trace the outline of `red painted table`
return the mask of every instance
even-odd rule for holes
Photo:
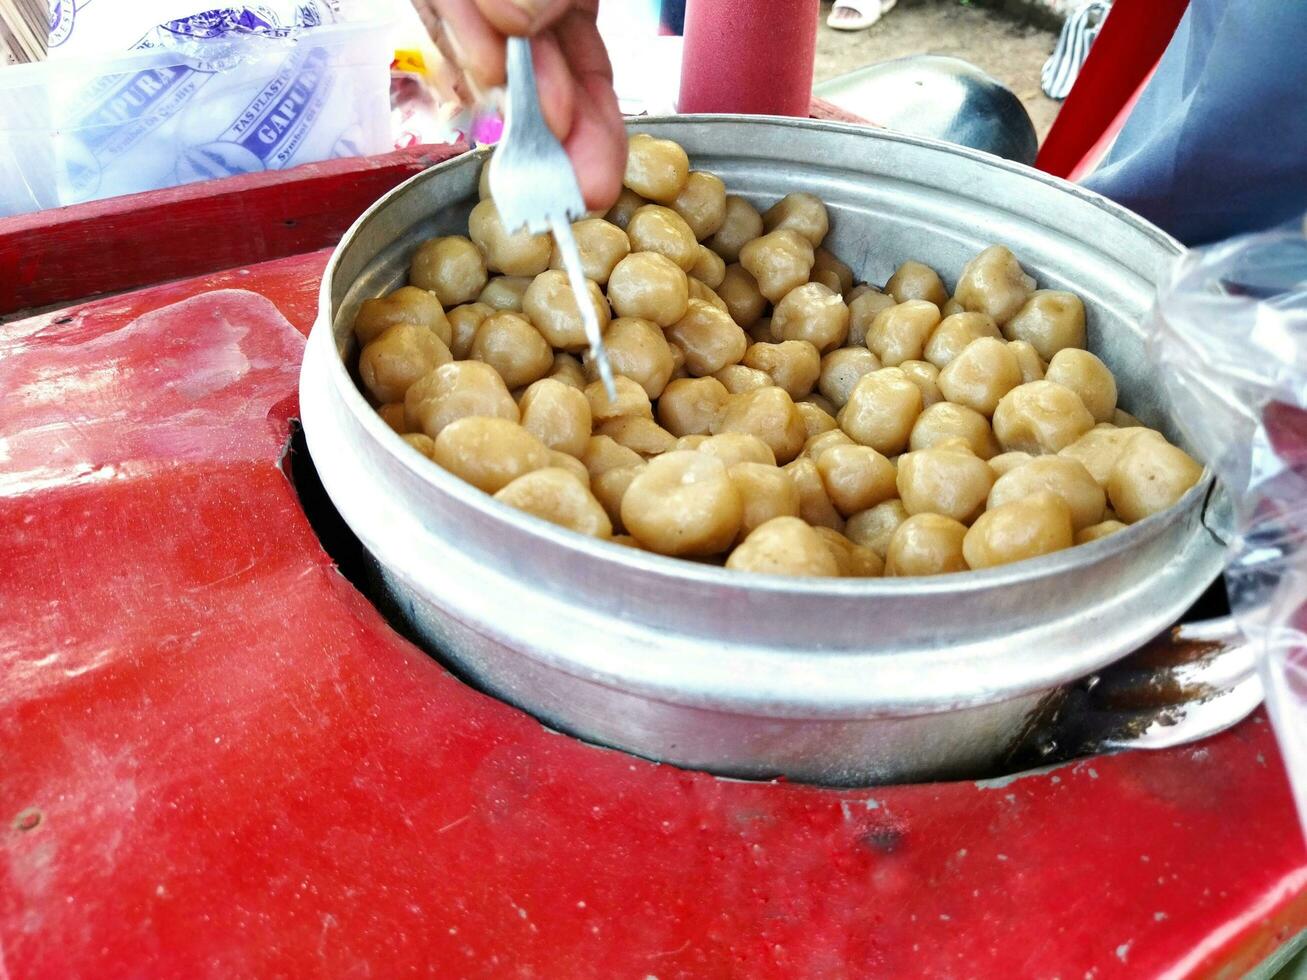
[[[0,977],[249,976],[837,977],[842,976],[1109,977],[1239,975],[1307,926],[1307,861],[1279,755],[1263,714],[1197,747],[1099,758],[1011,780],[848,790],[727,781],[649,763],[552,734],[525,715],[469,689],[396,633],[335,568],[312,531],[284,466],[299,360],[326,254],[315,250],[0,325],[0,799],[5,807],[0,875]],[[327,185],[313,206],[325,213],[336,198]],[[215,223],[213,234],[259,235]]]

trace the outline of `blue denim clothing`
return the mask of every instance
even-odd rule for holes
[[[1196,245],[1278,225],[1307,212],[1307,0],[1193,0],[1157,70],[1104,163],[1084,181],[1087,186],[1143,215],[1187,244]]]

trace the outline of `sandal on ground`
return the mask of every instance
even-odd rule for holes
[[[837,0],[826,22],[827,26],[835,30],[855,31],[864,29],[874,24],[897,4],[897,0]]]

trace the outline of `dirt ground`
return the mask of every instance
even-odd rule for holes
[[[870,29],[857,32],[834,31],[824,26],[831,4],[823,1],[815,64],[815,80],[820,82],[877,62],[915,54],[934,54],[958,57],[971,62],[1009,87],[1024,102],[1042,142],[1061,104],[1046,97],[1040,87],[1040,72],[1057,39],[1055,34],[1036,26],[1023,24],[988,9],[963,4],[956,0],[901,0],[898,6]]]

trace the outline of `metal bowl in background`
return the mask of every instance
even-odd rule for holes
[[[1033,164],[1039,151],[1036,129],[1023,103],[1011,90],[973,64],[957,58],[935,55],[916,55],[869,65],[815,86],[812,94],[860,117],[897,132],[936,139],[991,153],[1020,163]]]
[[[929,579],[801,580],[732,573],[584,538],[502,505],[413,453],[368,406],[345,366],[354,353],[350,326],[359,302],[401,284],[413,246],[433,235],[464,232],[484,155],[468,154],[419,175],[381,199],[345,236],[328,266],[300,380],[303,424],[314,463],[333,502],[376,561],[391,597],[416,632],[465,677],[564,731],[655,759],[732,775],[774,776],[844,784],[949,777],[988,771],[1009,751],[1063,685],[1090,676],[1174,623],[1220,572],[1221,547],[1202,522],[1210,484],[1206,479],[1175,507],[1097,543],[1005,568]],[[998,241],[1011,247],[1042,286],[1075,290],[1088,307],[1090,345],[1116,372],[1124,406],[1180,443],[1147,351],[1142,328],[1157,280],[1180,249],[1172,239],[1123,209],[1073,186],[977,152],[864,127],[760,117],[692,116],[632,121],[631,129],[679,140],[696,167],[720,173],[729,189],[764,207],[790,191],[811,191],[826,201],[832,218],[827,246],[866,280],[882,283],[905,258],[924,260],[951,278],[982,247]]]

